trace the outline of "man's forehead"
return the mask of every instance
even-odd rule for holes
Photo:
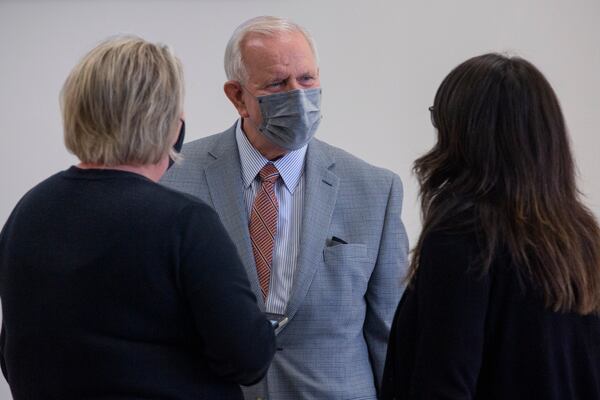
[[[305,57],[307,52],[313,53],[311,47],[305,36],[300,32],[284,32],[269,35],[257,33],[251,33],[245,38],[242,44],[241,49],[244,59],[268,57],[273,57],[284,53],[293,56],[296,52]]]
[[[262,34],[253,33],[247,37],[243,47],[243,57],[248,70],[257,69],[263,70],[286,66],[290,64],[293,64],[299,67],[302,65],[309,68],[316,62],[309,44],[303,34],[299,32],[283,32],[275,36],[269,36]]]
[[[277,44],[277,42],[283,44],[288,43],[297,38],[297,35],[303,35],[299,32],[291,31],[292,32],[282,31],[271,34],[262,33],[258,32],[252,32],[246,35],[243,41],[243,47],[250,48],[260,48],[269,47],[269,45]]]

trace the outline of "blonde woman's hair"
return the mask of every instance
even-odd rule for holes
[[[109,166],[124,165],[142,165],[158,163],[171,149],[171,133],[175,131],[183,105],[183,75],[181,63],[167,46],[148,42],[138,37],[128,36],[119,36],[104,41],[89,52],[70,73],[61,90],[61,104],[66,148],[83,162]]]

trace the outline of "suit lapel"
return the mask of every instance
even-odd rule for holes
[[[299,308],[310,286],[318,267],[321,263],[323,249],[326,242],[330,223],[336,201],[339,179],[330,169],[334,164],[333,159],[326,152],[323,145],[318,140],[313,140],[307,150],[305,174],[305,193],[301,233],[299,258],[296,268],[291,296],[289,301],[286,314],[291,319]]]
[[[245,267],[252,288],[257,298],[259,306],[264,312],[264,304],[257,277],[255,263],[250,242],[248,226],[248,218],[243,198],[243,184],[237,144],[235,138],[235,127],[225,132],[221,140],[207,152],[214,162],[208,164],[205,170],[206,179],[213,205],[232,240],[236,245],[240,257]]]

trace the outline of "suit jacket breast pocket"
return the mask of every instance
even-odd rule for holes
[[[327,247],[323,250],[324,268],[321,272],[321,277],[337,292],[337,296],[345,303],[351,303],[362,302],[363,295],[366,292],[372,269],[368,254],[368,249],[366,245],[362,244],[341,244]]]
[[[345,260],[359,260],[366,261],[368,256],[367,247],[365,244],[340,244],[326,247],[323,252],[324,256],[324,260],[326,264],[336,264]]]

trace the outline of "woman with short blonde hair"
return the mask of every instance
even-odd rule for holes
[[[86,55],[67,78],[61,94],[66,145],[82,162],[43,181],[21,199],[0,234],[0,293],[3,315],[0,342],[0,364],[15,399],[152,398],[189,399],[243,399],[239,384],[253,384],[264,376],[275,351],[274,331],[258,307],[238,254],[214,210],[199,200],[156,184],[168,167],[183,143],[183,76],[180,62],[166,46],[154,44],[135,37],[118,37],[103,42]]]

